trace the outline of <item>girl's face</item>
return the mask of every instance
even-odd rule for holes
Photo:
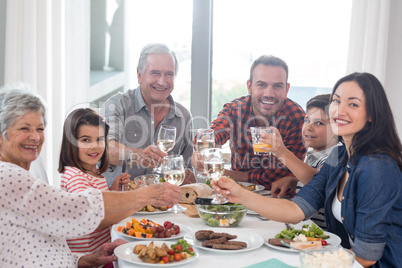
[[[105,129],[101,126],[81,125],[78,129],[78,154],[79,160],[84,168],[92,172],[96,172],[96,165],[103,155],[105,148]]]
[[[308,109],[306,115],[303,126],[302,131],[304,144],[306,147],[310,147],[314,149],[314,151],[321,151],[336,144],[336,139],[333,132],[331,128],[330,121],[327,117],[325,113],[321,108],[313,107]]]
[[[340,84],[334,93],[332,102],[330,106],[329,112],[331,120],[331,125],[334,133],[339,136],[342,136],[345,142],[350,144],[354,135],[362,129],[370,119],[367,113],[365,96],[363,91],[357,83],[353,81],[348,81]]]
[[[26,114],[18,118],[11,127],[9,127],[4,136],[0,136],[1,160],[16,164],[28,170],[32,161],[36,159],[40,153],[43,144],[45,139],[44,134],[45,126],[43,116],[38,112],[34,111]]]

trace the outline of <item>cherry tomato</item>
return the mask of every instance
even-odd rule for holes
[[[168,263],[169,262],[169,258],[167,256],[163,256],[161,259],[164,263]]]
[[[169,256],[170,255],[174,255],[174,250],[172,249],[168,251]]]
[[[182,257],[180,253],[175,253],[174,257],[175,261],[180,261]]]
[[[191,253],[194,252],[193,248],[192,247],[188,247],[188,249]]]
[[[176,250],[180,252],[182,252],[182,246],[180,245],[176,245],[175,247],[175,251]]]
[[[328,244],[328,242],[324,240],[320,241],[322,242],[322,246],[327,246]]]

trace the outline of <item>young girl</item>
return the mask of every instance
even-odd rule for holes
[[[266,197],[244,190],[230,179],[223,177],[213,186],[216,192],[220,192],[233,203],[241,203],[252,210],[269,219],[282,222],[297,223],[311,216],[321,208],[325,207],[325,215],[328,230],[340,236],[344,247],[352,248],[356,255],[356,259],[363,267],[399,267],[402,262],[401,246],[402,236],[402,219],[401,215],[402,201],[402,146],[396,129],[393,115],[383,87],[376,77],[368,73],[354,73],[340,79],[335,85],[331,97],[329,112],[331,124],[334,133],[341,138],[342,146],[332,152],[319,172],[300,191],[293,199],[289,200]]]
[[[73,193],[78,193],[83,191],[88,188],[95,188],[104,191],[112,190],[119,191],[122,185],[128,188],[129,175],[125,173],[116,178],[109,189],[106,180],[101,174],[107,170],[109,161],[108,152],[107,136],[109,127],[98,113],[91,109],[87,108],[75,110],[69,114],[64,124],[63,135],[58,171],[62,173],[61,178],[61,189]],[[67,240],[69,246],[72,252],[89,254],[94,252],[103,244],[111,240],[108,226],[130,215],[127,213],[111,218],[105,218],[96,231],[86,236]]]

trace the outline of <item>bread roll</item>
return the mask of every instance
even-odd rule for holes
[[[195,204],[195,199],[198,197],[208,197],[212,195],[213,191],[211,187],[203,183],[195,183],[193,184],[189,184],[181,186],[181,203],[190,204]]]

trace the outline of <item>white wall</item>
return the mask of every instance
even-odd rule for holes
[[[394,115],[398,130],[399,136],[402,140],[402,107],[401,103],[402,97],[402,15],[402,0],[392,0],[391,5],[390,24],[387,57],[386,72],[384,86]]]

